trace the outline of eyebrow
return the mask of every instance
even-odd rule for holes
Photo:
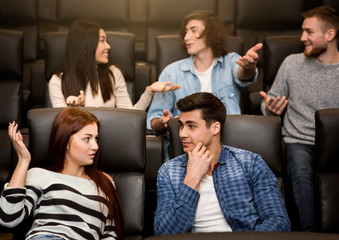
[[[179,123],[184,124],[193,124],[191,123],[196,124],[197,124],[197,122],[192,120],[189,120],[184,123],[180,120],[179,121],[178,119]]]

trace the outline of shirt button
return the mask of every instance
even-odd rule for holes
[[[230,97],[234,97],[234,93],[232,93],[231,92]]]

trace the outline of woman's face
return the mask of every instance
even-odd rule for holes
[[[65,162],[65,166],[70,167],[80,167],[93,164],[94,159],[95,155],[99,148],[97,143],[98,137],[98,127],[96,123],[91,123],[82,128],[81,130],[71,136],[67,146]]]
[[[99,31],[99,41],[97,47],[95,57],[97,65],[98,64],[104,64],[108,63],[108,59],[109,53],[110,48],[111,48],[107,41],[105,30],[101,29]]]

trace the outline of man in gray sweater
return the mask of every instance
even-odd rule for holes
[[[282,133],[286,144],[286,170],[292,184],[293,195],[297,208],[301,226],[303,231],[315,231],[314,186],[314,175],[313,171],[314,161],[315,123],[315,111],[319,109],[332,108],[339,108],[339,58],[338,45],[339,17],[337,12],[333,9],[328,7],[323,6],[315,8],[303,13],[304,20],[302,27],[303,32],[300,40],[305,44],[305,49],[303,54],[293,54],[285,58],[281,65],[271,89],[268,93],[261,92],[263,99],[261,108],[264,115],[280,115],[284,112]]]

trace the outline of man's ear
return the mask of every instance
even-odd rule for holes
[[[333,40],[335,38],[336,34],[336,33],[335,29],[332,29],[332,28],[327,31],[328,36],[327,39],[329,42]]]
[[[214,122],[213,124],[212,122],[211,128],[213,135],[217,135],[219,132],[220,134],[221,126],[220,122]]]

